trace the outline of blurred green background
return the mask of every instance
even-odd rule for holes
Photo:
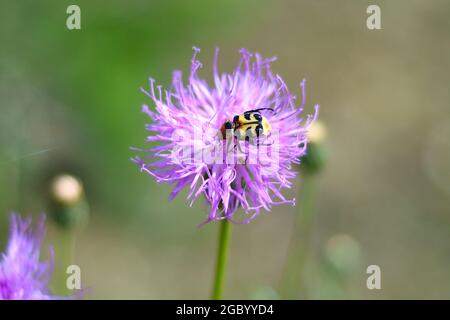
[[[189,209],[182,194],[170,204],[167,200],[170,189],[146,176],[128,159],[134,155],[129,146],[144,147],[146,116],[140,112],[141,104],[150,102],[139,90],[151,76],[168,86],[173,69],[188,71],[192,44],[202,48],[199,58],[205,64],[201,74],[210,81],[212,56],[217,45],[221,50],[219,63],[221,71],[232,71],[239,58],[238,51],[241,47],[279,58],[272,67],[298,96],[300,79],[307,78],[307,103],[309,112],[315,102],[321,105],[320,119],[328,126],[329,161],[324,171],[317,179],[315,215],[304,283],[307,298],[450,298],[450,3],[446,0],[351,1],[239,0],[199,1],[23,1],[1,1],[0,15],[0,246],[4,248],[7,232],[7,214],[12,211],[30,214],[48,211],[48,178],[60,172],[74,173],[82,179],[91,209],[91,222],[77,237],[76,263],[82,267],[82,285],[91,289],[85,298],[96,299],[200,299],[209,297],[215,258],[217,224],[196,228],[208,211],[200,201]],[[248,225],[236,226],[233,232],[226,298],[276,298],[297,208],[288,206],[277,206]],[[382,30],[371,31],[366,28],[366,9],[369,4],[380,4],[382,15]],[[380,265],[382,274],[382,290],[366,289],[366,267],[371,264]],[[76,3],[81,7],[82,30],[66,29],[66,7]],[[297,198],[301,188],[300,179],[286,195]],[[50,225],[48,243],[58,241]]]

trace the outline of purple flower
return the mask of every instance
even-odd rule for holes
[[[0,300],[40,300],[55,299],[56,297],[51,296],[48,287],[53,265],[53,253],[51,250],[51,260],[43,262],[39,261],[40,251],[44,233],[44,226],[45,216],[41,217],[34,232],[31,228],[31,219],[21,219],[19,215],[12,214],[10,219],[11,223],[10,237],[7,245],[6,252],[0,255]]]
[[[133,160],[145,172],[155,178],[157,182],[166,182],[174,187],[169,199],[174,199],[183,188],[189,188],[188,199],[191,205],[198,196],[203,195],[210,207],[209,215],[205,222],[224,219],[237,222],[233,217],[238,209],[242,207],[245,218],[239,223],[247,223],[259,214],[263,208],[269,212],[272,205],[283,204],[295,204],[295,199],[286,199],[281,192],[283,188],[290,188],[296,173],[291,165],[299,163],[301,157],[305,154],[307,145],[306,131],[318,115],[318,105],[315,106],[315,114],[302,119],[301,114],[305,104],[305,80],[301,81],[302,101],[298,108],[294,103],[295,97],[291,94],[280,76],[271,72],[270,65],[275,59],[264,59],[258,54],[253,55],[244,49],[240,50],[241,58],[236,69],[231,74],[219,73],[217,64],[218,54],[217,49],[214,60],[214,87],[198,76],[198,70],[202,66],[196,57],[200,49],[194,48],[188,85],[183,85],[181,71],[173,72],[172,86],[171,90],[164,90],[159,85],[155,91],[154,80],[150,79],[150,91],[141,90],[155,103],[156,111],[151,111],[147,105],[143,105],[143,111],[152,119],[153,123],[146,125],[146,129],[154,133],[146,138],[146,142],[159,142],[159,144],[148,149],[131,148],[147,154],[143,157],[136,156]],[[234,123],[234,127],[224,133],[226,121]],[[258,112],[252,112],[245,117],[245,113],[256,108]],[[242,122],[234,116],[241,115]],[[242,133],[251,135],[245,139]],[[254,130],[260,130],[257,135]]]

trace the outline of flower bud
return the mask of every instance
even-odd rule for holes
[[[309,127],[307,135],[309,143],[308,144],[306,154],[301,159],[301,164],[303,171],[307,174],[314,174],[320,172],[326,164],[327,156],[327,151],[325,146],[325,142],[327,135],[327,131],[325,126],[321,121],[316,121]]]
[[[307,135],[308,139],[309,142],[315,144],[320,144],[324,143],[326,139],[328,134],[327,129],[321,120],[316,120],[309,128]]]
[[[355,239],[349,235],[345,234],[336,234],[329,239],[326,244],[325,249],[325,257],[330,267],[331,267],[340,274],[346,275],[352,273],[358,266],[361,262],[361,251],[359,243]]]
[[[72,175],[66,174],[56,176],[51,183],[50,190],[50,208],[49,212],[52,219],[61,227],[70,229],[87,222],[89,212],[89,208],[85,198],[81,181]]]
[[[67,174],[63,174],[56,177],[52,182],[51,189],[51,193],[54,200],[62,204],[67,205],[72,205],[78,202],[82,196],[83,190],[81,182],[73,176]]]

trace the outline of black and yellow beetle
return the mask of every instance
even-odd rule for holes
[[[268,110],[274,112],[273,108],[258,108],[260,109],[249,110],[240,115],[235,115],[232,120],[227,120],[221,127],[221,131],[223,139],[227,139],[227,131],[230,130],[234,135],[236,139],[248,141],[255,138],[258,139],[263,136],[268,136],[271,131],[271,126],[267,118],[261,115],[260,111],[264,110]]]

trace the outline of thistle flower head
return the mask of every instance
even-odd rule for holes
[[[49,294],[48,285],[52,271],[53,261],[53,254],[50,261],[39,261],[40,251],[44,233],[44,216],[41,217],[34,232],[31,227],[31,219],[23,219],[13,213],[10,218],[11,224],[10,236],[7,245],[6,251],[0,255],[0,300],[45,300],[55,298]]]
[[[198,72],[202,65],[197,59],[199,49],[194,48],[188,83],[184,85],[180,71],[174,71],[171,90],[164,90],[150,78],[150,90],[142,90],[155,104],[155,112],[145,104],[142,109],[153,121],[145,127],[153,134],[147,137],[146,142],[160,142],[157,146],[146,149],[132,148],[146,155],[132,159],[142,171],[159,181],[173,185],[171,200],[184,188],[189,189],[188,199],[191,205],[202,194],[211,208],[205,222],[224,219],[237,222],[234,216],[238,209],[242,208],[245,217],[239,221],[246,224],[264,210],[270,211],[271,207],[278,204],[294,204],[296,200],[283,197],[282,189],[292,187],[292,180],[296,175],[291,166],[299,161],[306,151],[307,143],[307,130],[317,117],[319,107],[315,105],[315,114],[302,118],[301,114],[305,105],[305,80],[301,81],[302,100],[300,106],[295,106],[295,99],[280,76],[272,73],[270,66],[274,58],[265,59],[244,49],[240,50],[241,58],[233,73],[218,73],[218,49],[215,55],[213,66],[214,85],[210,86],[205,80],[199,77]]]

